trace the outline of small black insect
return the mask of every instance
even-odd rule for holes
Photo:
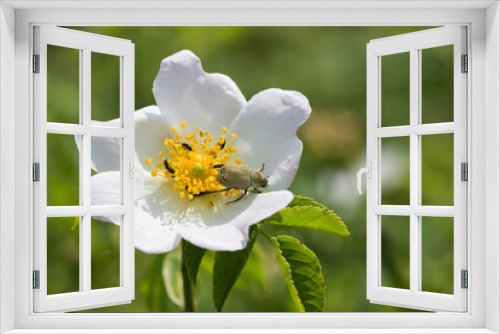
[[[188,144],[186,143],[182,143],[182,146],[187,149],[187,150],[192,151],[192,147]]]
[[[175,172],[175,170],[169,166],[167,160],[165,160],[164,163],[165,168],[172,174],[176,173]]]

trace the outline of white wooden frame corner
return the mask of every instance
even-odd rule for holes
[[[498,1],[381,1],[257,1],[161,1],[4,1],[0,2],[0,279],[0,333],[29,333],[56,332],[67,333],[86,328],[88,333],[230,333],[234,332],[283,333],[378,333],[500,333],[500,207],[500,115],[500,15]],[[31,108],[30,101],[31,27],[35,24],[68,25],[428,25],[464,24],[469,26],[471,44],[469,69],[471,73],[468,129],[472,139],[469,143],[470,161],[469,198],[473,199],[468,212],[471,260],[469,264],[469,292],[470,311],[465,314],[441,313],[421,315],[417,313],[401,314],[358,314],[346,313],[324,314],[123,314],[33,314],[30,284],[30,252],[32,219],[27,199],[31,191]],[[132,330],[142,323],[147,324],[143,330]]]

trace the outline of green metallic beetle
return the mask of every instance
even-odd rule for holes
[[[221,190],[226,191],[230,189],[235,189],[244,190],[244,193],[237,199],[227,203],[233,203],[240,200],[244,196],[247,194],[249,188],[251,188],[258,193],[262,192],[257,188],[263,188],[267,187],[269,177],[266,177],[261,173],[264,169],[264,163],[261,169],[253,169],[246,165],[232,164],[218,164],[213,166],[213,168],[220,168],[217,177],[218,182],[228,188]]]

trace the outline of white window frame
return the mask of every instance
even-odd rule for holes
[[[88,333],[120,332],[145,333],[150,329],[156,333],[230,333],[237,332],[274,333],[378,333],[500,333],[500,205],[500,96],[500,13],[497,1],[280,1],[197,1],[63,1],[5,1],[0,4],[0,155],[0,332],[23,333],[61,332],[71,333],[83,328]],[[32,94],[30,76],[32,29],[34,24],[77,25],[345,25],[361,26],[382,25],[430,26],[459,24],[468,25],[470,47],[469,51],[470,65],[468,106],[469,160],[468,218],[469,224],[468,237],[469,268],[468,313],[410,313],[234,314],[33,314],[31,287],[32,213],[30,199],[32,184],[30,180],[32,148],[32,105],[29,98]]]

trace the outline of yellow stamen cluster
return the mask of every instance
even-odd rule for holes
[[[232,134],[228,141],[226,140],[227,128],[222,126],[222,131],[218,138],[214,138],[210,133],[201,131],[199,127],[195,125],[195,133],[186,133],[186,122],[181,122],[182,134],[178,132],[176,127],[170,126],[171,133],[164,141],[165,150],[158,153],[159,162],[152,164],[153,160],[148,156],[145,162],[153,168],[150,174],[154,177],[159,176],[173,181],[172,185],[173,189],[179,191],[179,199],[187,198],[192,201],[195,196],[200,196],[206,193],[214,193],[226,188],[218,182],[217,177],[219,170],[213,166],[229,163],[234,163],[231,159],[233,154],[238,152],[237,147],[231,146],[233,139],[237,138],[237,134]],[[226,195],[231,195],[239,192],[236,188],[222,193]],[[241,157],[236,157],[235,162],[239,164],[242,162]],[[207,204],[211,208],[215,205],[209,200]],[[213,195],[209,195],[208,199],[213,199]]]

